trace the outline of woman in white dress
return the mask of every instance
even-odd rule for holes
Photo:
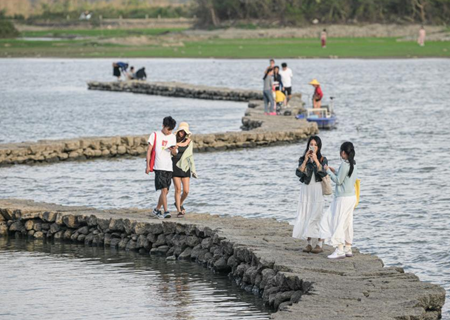
[[[321,181],[327,174],[324,168],[328,163],[327,159],[321,155],[321,150],[322,144],[321,139],[317,136],[313,136],[309,138],[304,154],[299,160],[299,165],[296,171],[296,175],[300,178],[301,183],[299,201],[297,211],[297,217],[295,221],[292,237],[302,239],[307,239],[307,245],[302,252],[313,253],[319,253],[323,251],[322,247],[323,241],[320,237],[320,225],[323,215],[324,200]],[[317,237],[318,241],[314,249],[312,247],[312,239]]]
[[[353,213],[356,202],[355,184],[358,174],[355,159],[354,161],[355,154],[354,145],[350,142],[346,142],[341,145],[340,151],[340,155],[343,161],[337,172],[334,168],[326,166],[325,167],[331,179],[336,185],[335,187],[334,198],[330,207],[326,213],[321,224],[321,237],[327,240],[330,244],[336,248],[333,254],[329,255],[328,258],[333,259],[340,259],[353,256],[351,247],[353,242]]]

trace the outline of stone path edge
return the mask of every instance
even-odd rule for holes
[[[165,256],[170,260],[182,259],[195,261],[217,272],[227,273],[242,289],[260,295],[267,304],[277,310],[271,317],[275,319],[291,320],[296,319],[308,320],[331,319],[424,320],[441,318],[441,310],[445,300],[445,290],[439,286],[421,281],[414,275],[406,273],[400,268],[384,267],[383,262],[375,256],[360,253],[356,250],[355,257],[338,261],[331,261],[325,258],[333,249],[325,246],[325,253],[317,255],[302,253],[299,249],[305,242],[290,238],[292,228],[289,224],[271,219],[246,219],[242,217],[223,217],[206,214],[190,214],[184,219],[161,220],[149,218],[149,210],[131,209],[101,210],[84,207],[69,207],[26,200],[6,199],[0,201],[0,235],[21,236],[38,240],[65,241],[79,242],[93,246],[113,247],[125,250],[135,250],[143,254],[154,254]]]

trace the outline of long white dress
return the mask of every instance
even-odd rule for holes
[[[352,196],[335,197],[327,211],[321,224],[321,228],[320,237],[324,239],[329,244],[336,247],[340,244],[344,245],[346,243],[353,244],[353,214],[356,203],[356,196]]]
[[[297,217],[294,224],[293,235],[294,238],[305,239],[309,237],[314,238],[320,238],[320,224],[323,218],[324,198],[322,192],[322,187],[321,182],[316,182],[314,171],[313,173],[309,185],[301,184],[300,191],[299,201],[297,209]]]

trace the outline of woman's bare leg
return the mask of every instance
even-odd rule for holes
[[[183,192],[181,196],[180,207],[182,206],[187,197],[189,193],[190,182],[190,178],[188,177],[184,177],[186,178],[181,178],[181,180],[183,187]],[[185,213],[184,211],[183,213]]]
[[[175,190],[175,200],[177,211],[177,212],[181,212],[181,208],[180,210],[181,204],[181,183],[182,179],[178,177],[173,177],[173,179]]]

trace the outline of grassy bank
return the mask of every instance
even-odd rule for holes
[[[102,42],[96,39],[51,41],[0,40],[0,57],[82,57],[86,58],[95,57],[121,57],[125,58],[138,57],[217,58],[265,58],[269,57],[280,58],[327,58],[331,57],[348,58],[356,57],[361,58],[390,58],[437,57],[450,57],[450,42],[436,41],[426,42],[426,47],[419,47],[415,41],[398,41],[394,38],[330,38],[325,49],[321,49],[318,39],[297,39],[293,38],[279,39],[218,39],[198,41],[166,42],[161,37],[161,44],[143,45],[136,45],[114,44]],[[94,30],[83,30],[91,34],[100,31]],[[102,32],[119,32],[116,30],[103,30]],[[45,34],[33,33],[34,36],[45,36]],[[130,30],[118,30],[121,32],[125,32]]]

